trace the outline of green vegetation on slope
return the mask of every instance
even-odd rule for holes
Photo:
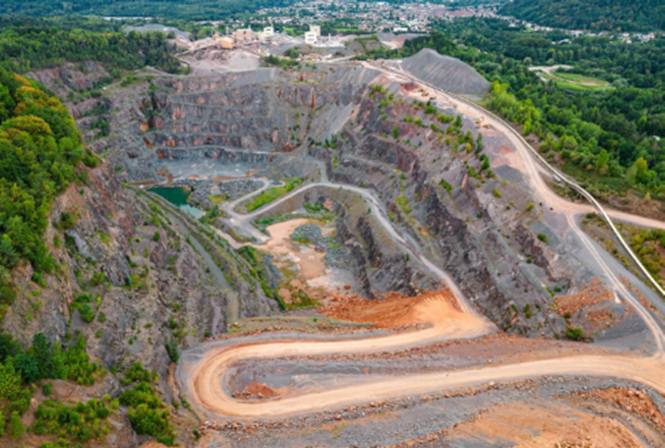
[[[171,73],[179,73],[181,64],[174,56],[164,34],[160,32],[128,33],[117,31],[94,31],[78,28],[77,24],[95,29],[100,28],[94,21],[74,21],[74,26],[69,26],[67,19],[53,19],[48,21],[32,20],[21,22],[20,26],[11,21],[0,21],[0,67],[10,71],[23,72],[70,62],[97,61],[106,66],[110,72],[119,74],[119,70],[134,70],[149,65]]]
[[[56,195],[67,187],[71,182],[78,181],[85,172],[78,167],[82,160],[93,166],[98,162],[93,156],[86,156],[82,148],[80,135],[73,120],[64,106],[57,100],[37,88],[27,79],[0,69],[0,316],[4,315],[13,298],[10,285],[10,271],[25,257],[31,264],[36,276],[50,272],[55,268],[55,263],[41,237],[47,226],[51,205]]]
[[[566,29],[587,29],[599,31],[607,30],[616,31],[633,31],[661,29],[665,29],[665,4],[660,0],[637,0],[629,2],[621,0],[515,0],[506,4],[500,9],[500,13],[513,16],[542,25]]]
[[[282,196],[291,191],[296,187],[303,183],[303,178],[292,178],[284,180],[285,185],[283,186],[270,188],[258,195],[246,204],[246,210],[250,212],[261,207],[262,206],[277,199]]]
[[[241,18],[263,7],[284,6],[291,4],[291,0],[147,0],[138,2],[130,0],[75,0],[71,2],[63,2],[55,0],[5,0],[0,5],[0,14],[16,15],[45,16],[71,14],[80,14],[106,16],[133,17],[158,17],[179,18],[193,20],[217,20],[227,18]]]
[[[127,370],[123,385],[133,384],[132,388],[124,391],[120,397],[120,403],[129,407],[128,417],[133,428],[137,433],[155,436],[159,442],[173,446],[175,435],[169,421],[169,412],[156,391],[154,384],[158,380],[156,372],[144,369],[141,364],[135,363]]]
[[[567,42],[568,35],[560,32],[538,33],[519,28],[511,28],[505,21],[486,19],[461,19],[452,23],[438,22],[432,35],[407,41],[402,49],[394,51],[383,49],[373,51],[362,56],[371,58],[386,57],[403,58],[416,53],[423,48],[431,48],[467,62],[492,82],[492,96],[487,105],[503,117],[521,126],[523,134],[538,137],[541,150],[547,158],[560,164],[564,170],[584,182],[594,195],[631,190],[640,195],[650,194],[652,198],[665,199],[665,140],[658,138],[665,135],[665,40],[659,37],[652,42],[628,44],[604,37],[583,37]],[[577,75],[596,78],[611,84],[613,89],[579,89],[553,82],[544,82],[529,67],[551,65],[571,65],[573,69],[562,75],[580,81]]]
[[[25,428],[20,421],[20,416],[29,410],[34,382],[46,379],[72,380],[83,385],[91,385],[100,371],[98,364],[91,362],[85,351],[86,347],[85,339],[80,335],[75,344],[63,350],[61,345],[49,343],[43,333],[34,334],[31,347],[25,350],[8,334],[0,333],[0,445],[4,446],[1,438],[4,433],[15,439],[22,438]],[[102,437],[104,431],[100,421],[108,416],[108,411],[101,410],[107,408],[101,403],[79,403],[74,410],[66,406],[47,401],[37,409],[35,424],[28,429],[37,434],[53,434],[79,441],[86,441],[93,437]],[[79,414],[94,412],[97,423],[74,419],[72,412]],[[57,417],[63,415],[70,417],[66,421]],[[50,392],[50,386],[43,389]]]

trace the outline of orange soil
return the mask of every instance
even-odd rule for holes
[[[456,314],[463,315],[455,307],[456,300],[448,290],[442,290],[437,292],[432,292],[414,297],[405,297],[397,293],[389,293],[382,299],[375,300],[359,298],[355,295],[341,295],[333,293],[326,306],[321,307],[317,310],[328,317],[359,323],[369,323],[375,328],[391,328],[420,323],[430,323],[435,324],[433,317],[443,318],[445,314]],[[438,314],[430,314],[434,307],[438,308]]]
[[[647,394],[641,391],[625,387],[612,388],[575,394],[576,397],[609,403],[622,409],[636,414],[640,417],[648,416],[660,430],[665,432],[665,417]]]
[[[625,426],[615,419],[594,416],[564,404],[516,402],[516,403],[495,405],[483,412],[475,419],[459,424],[448,433],[447,439],[469,440],[492,444],[498,444],[509,440],[521,448],[564,447],[595,448],[642,448],[642,444]]]
[[[241,398],[245,399],[252,398],[271,398],[280,395],[278,391],[264,384],[254,381],[253,381],[246,385],[246,386],[241,392],[234,394],[234,398]]]
[[[593,279],[588,287],[587,287],[578,293],[566,296],[558,296],[555,300],[559,307],[559,311],[562,316],[564,316],[569,313],[571,316],[576,314],[581,309],[590,307],[599,303],[613,300],[612,292],[608,290],[602,282],[598,279]]]

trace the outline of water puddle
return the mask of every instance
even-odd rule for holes
[[[148,190],[162,197],[180,209],[188,213],[197,219],[204,216],[205,212],[191,205],[186,202],[190,194],[187,189],[180,187],[159,187]]]

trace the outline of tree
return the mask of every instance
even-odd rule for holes
[[[398,139],[399,135],[399,128],[397,124],[395,124],[393,128],[393,137],[396,139]]]
[[[37,363],[40,378],[56,378],[55,365],[53,355],[52,345],[46,340],[46,336],[41,331],[33,336],[32,347],[33,353]]]
[[[21,385],[21,378],[20,373],[15,370],[13,360],[10,359],[5,362],[0,364],[0,400],[7,399],[16,395],[20,391]]]
[[[645,184],[648,180],[648,165],[646,161],[642,156],[635,161],[634,165],[636,170],[635,173],[635,179],[637,183]]]
[[[9,432],[10,436],[14,439],[20,439],[23,435],[25,431],[25,427],[21,421],[19,413],[15,411],[11,413],[11,418]]]
[[[29,383],[34,382],[40,378],[40,373],[37,361],[34,356],[24,353],[26,352],[21,352],[16,356],[15,360],[16,364],[16,368],[20,371],[23,378],[24,382]]]
[[[609,155],[605,149],[602,149],[596,161],[596,170],[601,174],[605,174],[607,170],[607,165],[609,161]]]
[[[563,150],[574,151],[576,151],[578,147],[578,143],[577,140],[572,136],[568,135],[563,138],[561,142],[561,146]]]

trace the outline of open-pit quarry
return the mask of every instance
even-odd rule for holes
[[[154,201],[188,238],[217,288],[209,297],[212,308],[192,309],[201,323],[196,337],[190,334],[172,376],[174,393],[191,405],[174,412],[194,414],[202,437],[198,446],[269,447],[344,446],[519,447],[665,447],[665,343],[663,298],[643,280],[636,268],[620,262],[579,228],[580,221],[594,206],[558,196],[549,186],[557,180],[513,129],[472,102],[451,94],[449,90],[479,98],[489,88],[486,81],[465,64],[427,52],[408,60],[390,63],[341,61],[293,68],[245,67],[251,70],[195,71],[186,77],[147,72],[135,84],[111,86],[99,101],[109,102],[112,135],[97,140],[89,129],[90,145],[105,156],[127,185]],[[149,191],[156,187],[182,188],[189,204],[206,215],[200,220]],[[607,210],[610,217],[645,227],[665,227],[661,222]],[[93,103],[78,105],[82,117]],[[78,125],[86,130],[86,117]]]

